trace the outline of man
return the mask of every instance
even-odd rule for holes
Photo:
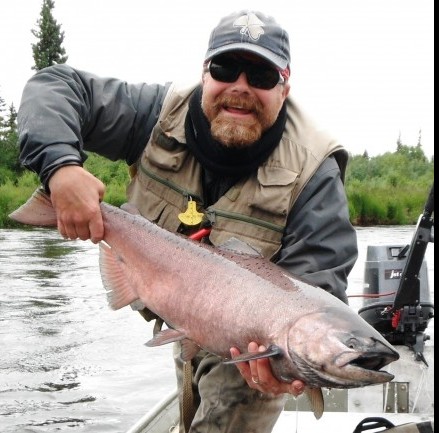
[[[84,150],[96,152],[113,160],[124,159],[130,166],[131,181],[127,191],[129,200],[138,207],[142,215],[169,230],[185,234],[219,246],[232,237],[237,237],[283,267],[332,293],[346,302],[347,277],[357,258],[356,234],[350,222],[343,182],[348,153],[340,145],[314,127],[289,95],[290,53],[288,34],[270,17],[256,11],[243,11],[224,17],[212,32],[204,62],[201,82],[189,89],[179,89],[174,84],[158,85],[131,85],[116,79],[101,78],[63,65],[47,68],[34,75],[25,87],[18,116],[22,164],[39,174],[57,212],[59,232],[66,238],[100,241],[104,231],[99,205],[104,196],[103,183],[81,167],[86,157]],[[202,352],[191,363],[190,378],[194,402],[192,408],[182,410],[181,432],[206,432],[267,433],[271,431],[283,407],[285,393],[301,394],[303,382],[281,383],[272,375],[267,359],[234,365],[223,365],[215,356]],[[185,366],[176,354],[177,379],[181,390],[183,385]],[[193,209],[194,201],[199,218],[184,218],[184,214]],[[251,342],[248,351],[264,350],[255,342]],[[152,318],[148,311],[141,311],[145,318]],[[236,348],[231,348],[232,357],[239,353]]]

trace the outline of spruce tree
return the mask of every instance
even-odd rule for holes
[[[20,150],[18,144],[18,136],[16,119],[17,117],[17,113],[13,104],[9,106],[9,112],[7,115],[5,108],[6,104],[3,98],[0,95],[0,185],[4,184],[6,181],[15,179],[23,172],[23,168],[20,163],[19,158]]]
[[[38,40],[38,42],[32,45],[33,56],[35,64],[32,68],[37,71],[54,64],[61,64],[66,62],[68,58],[62,45],[64,38],[64,33],[61,29],[61,25],[59,25],[52,15],[52,11],[54,7],[54,0],[43,0],[42,8],[40,13],[40,17],[37,21],[38,29],[32,29],[31,32]]]
[[[2,96],[0,94],[0,140],[1,142],[4,138],[6,134],[7,127],[6,110],[6,103]]]
[[[17,112],[13,103],[9,106],[8,112],[8,116],[5,125],[7,128],[8,134],[11,134],[17,131]]]

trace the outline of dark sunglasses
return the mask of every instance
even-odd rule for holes
[[[286,81],[284,79],[278,70],[266,63],[255,63],[234,57],[222,55],[220,55],[213,58],[205,67],[205,72],[209,72],[213,79],[221,82],[232,83],[236,81],[243,71],[246,75],[248,84],[253,87],[260,89],[268,90],[272,89],[278,84],[282,84]]]

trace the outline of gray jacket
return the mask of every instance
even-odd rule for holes
[[[86,158],[85,151],[91,151],[113,160],[124,160],[131,165],[139,158],[157,121],[169,84],[130,84],[114,78],[101,78],[87,72],[77,70],[65,65],[56,65],[36,73],[25,86],[18,114],[18,128],[21,153],[20,160],[25,167],[36,172],[45,187],[52,173],[61,166],[75,164],[82,165]],[[347,277],[357,258],[357,248],[356,233],[349,220],[347,201],[339,167],[334,157],[329,157],[322,164],[303,190],[288,216],[287,226],[282,239],[282,246],[276,262],[294,274],[302,276],[311,283],[324,288],[346,302]]]

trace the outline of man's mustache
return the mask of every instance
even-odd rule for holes
[[[221,95],[214,101],[213,107],[217,112],[224,107],[237,108],[254,112],[258,117],[262,112],[262,105],[257,99],[249,97],[236,96],[232,95]]]

